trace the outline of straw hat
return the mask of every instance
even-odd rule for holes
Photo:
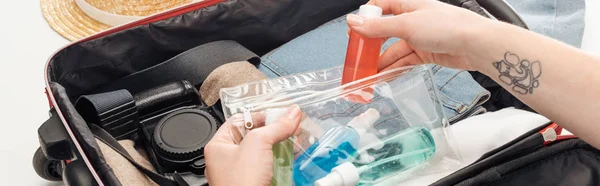
[[[144,17],[150,15],[172,9],[197,0],[41,0],[42,13],[49,25],[57,32],[64,37],[72,41],[77,40],[102,31],[112,27],[121,25]]]

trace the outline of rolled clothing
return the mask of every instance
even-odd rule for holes
[[[142,172],[138,169],[130,162],[120,154],[100,140],[96,139],[101,151],[105,158],[106,162],[113,170],[116,176],[123,185],[150,186],[156,186],[158,185],[149,178]],[[135,161],[144,167],[150,170],[155,171],[151,163],[150,163],[145,155],[144,150],[136,149],[134,141],[130,140],[120,140],[119,142],[123,147],[131,156]]]
[[[242,61],[238,62],[233,62],[225,64],[220,66],[210,73],[204,81],[200,88],[199,92],[201,96],[203,101],[209,106],[216,104],[220,97],[219,91],[223,88],[227,88],[232,87],[246,83],[262,80],[268,78],[262,72],[258,71],[254,65],[246,61]]]

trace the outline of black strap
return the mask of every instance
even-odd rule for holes
[[[450,3],[456,6],[464,8],[479,14],[480,15],[485,17],[490,18],[485,11],[478,3],[477,1],[473,0],[448,0]]]
[[[166,177],[146,168],[135,161],[125,149],[119,144],[117,140],[113,137],[106,131],[94,124],[90,124],[90,128],[95,137],[120,154],[135,166],[139,170],[143,173],[149,178],[156,183],[162,186],[178,186],[179,184],[174,180],[170,178]]]
[[[525,22],[506,1],[492,0],[477,0],[477,3],[496,18],[496,19],[513,24],[514,25],[521,27],[525,29],[529,29],[526,23]]]
[[[97,124],[102,128],[108,131],[113,136],[118,139],[124,139],[137,130],[138,116],[138,110],[133,96],[126,90],[123,89],[110,92],[81,96],[77,101],[75,105],[76,108],[83,118],[88,122]]]
[[[491,14],[495,18],[502,21],[507,22],[526,29],[529,29],[527,25],[518,14],[519,13],[515,12],[507,2],[500,0],[444,0],[442,1],[447,2],[453,5],[467,9],[479,14],[480,15],[485,17],[490,18],[487,13]]]
[[[244,61],[248,61],[254,65],[258,66],[260,62],[260,58],[255,54],[236,42],[229,40],[224,40],[204,44],[188,50],[168,60],[154,66],[119,79],[111,83],[96,91],[97,92],[104,92],[122,89],[126,89],[133,94],[161,85],[176,81],[185,80],[189,81],[194,86],[200,85],[212,71],[220,66],[231,62]]]

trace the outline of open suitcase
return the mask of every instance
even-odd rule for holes
[[[331,20],[353,11],[368,1],[364,0],[326,1],[320,0],[206,0],[155,15],[94,35],[73,43],[57,51],[49,60],[46,67],[46,91],[50,106],[50,117],[38,130],[41,147],[34,157],[34,166],[39,175],[48,180],[64,180],[66,185],[126,185],[114,175],[114,168],[109,166],[97,142],[98,138],[131,162],[131,156],[115,141],[137,131],[133,129],[106,132],[95,125],[90,125],[78,111],[76,103],[82,95],[116,90],[118,86],[134,92],[158,86],[168,80],[182,80],[188,78],[186,74],[168,73],[160,77],[149,76],[137,81],[123,81],[137,72],[157,70],[156,66],[200,45],[223,41],[220,48],[205,48],[201,51],[216,51],[223,55],[216,58],[233,58],[246,60],[257,66],[261,63],[258,57]],[[560,137],[560,128],[555,124],[544,124],[510,143],[488,153],[471,165],[438,181],[433,185],[479,185],[483,184],[514,185],[600,185],[600,151],[572,136]],[[526,28],[525,24],[504,1],[486,0],[452,0],[448,3],[475,11],[482,15],[510,22]],[[208,185],[202,171],[172,173],[173,171],[156,167],[159,173],[147,169],[142,165],[130,162],[158,185]],[[198,79],[182,86],[197,88],[211,71],[220,64],[203,64],[197,75]],[[218,123],[224,120],[221,108],[217,105],[210,107],[203,107]],[[128,112],[127,105],[133,104],[126,99],[121,103],[119,98],[109,97],[121,106],[119,113]],[[207,57],[197,52],[198,58]],[[122,114],[119,119],[128,118]],[[203,168],[200,162],[198,171]]]

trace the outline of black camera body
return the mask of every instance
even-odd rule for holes
[[[197,89],[187,81],[179,81],[150,89],[139,93],[134,96],[140,112],[140,117],[138,133],[140,140],[144,142],[148,156],[152,161],[159,173],[186,172],[191,172],[199,175],[203,175],[205,166],[204,159],[204,147],[215,134],[217,129],[223,121],[221,111],[215,107],[208,107],[200,98]]]
[[[205,166],[204,159],[204,146],[208,143],[224,120],[220,105],[208,106],[202,101],[197,90],[190,82],[183,80],[158,86],[132,94],[125,90],[120,90],[91,95],[82,96],[78,101],[78,110],[87,122],[96,124],[118,139],[131,139],[143,146],[150,161],[160,174],[188,172],[199,175],[203,175]]]
[[[204,174],[205,162],[204,164],[203,148],[215,133],[220,122],[210,112],[210,108],[194,105],[196,106],[183,106],[154,116],[140,122],[140,128],[138,132],[145,144],[149,157],[155,165],[159,173],[186,172],[190,172],[200,175]]]

